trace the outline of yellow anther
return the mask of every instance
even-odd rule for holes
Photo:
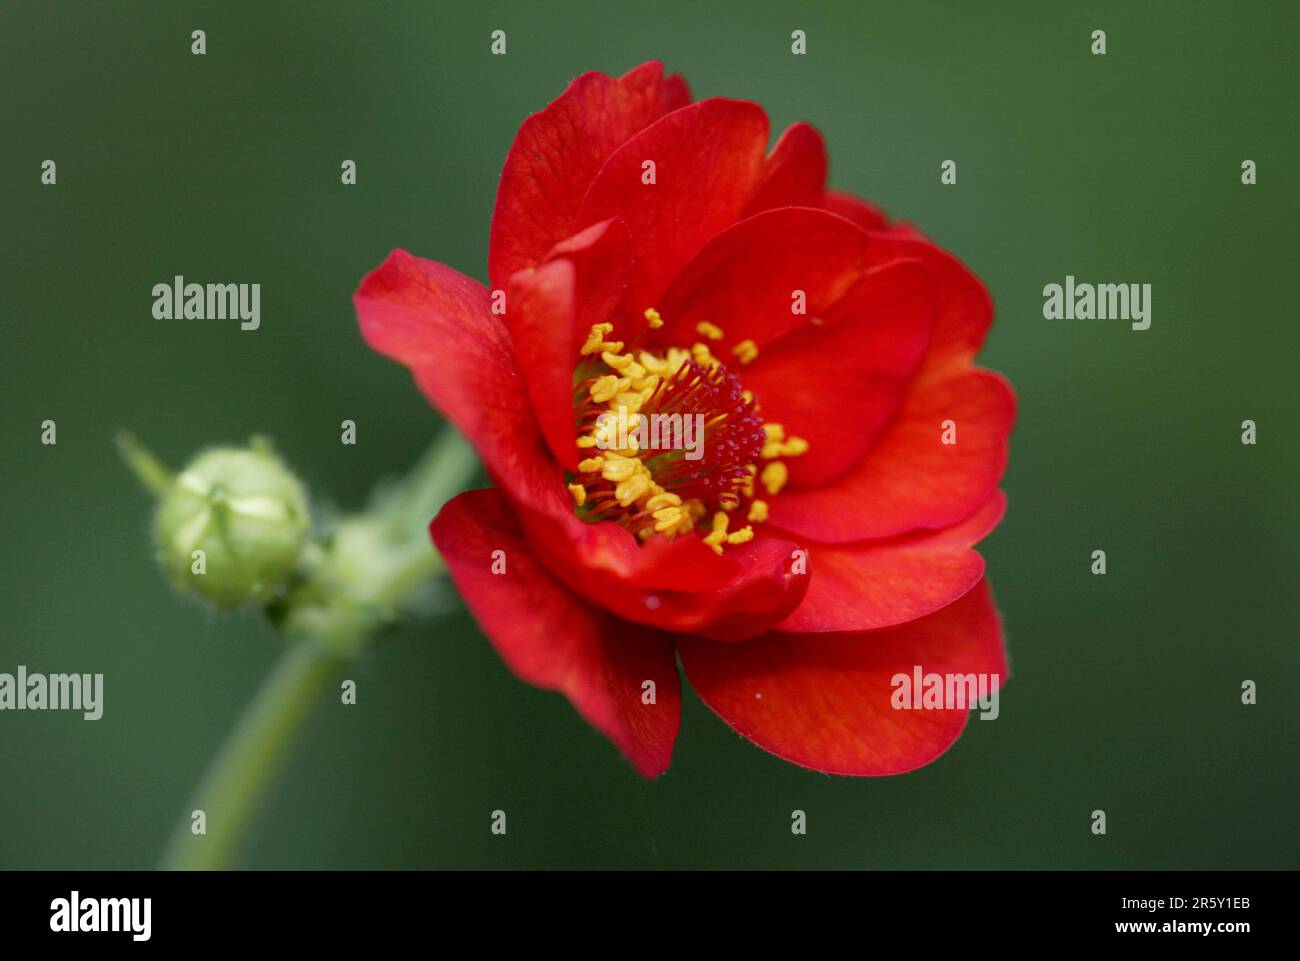
[[[604,340],[604,335],[612,333],[613,325],[609,323],[600,323],[592,326],[579,353],[584,356],[598,353],[605,349]]]
[[[617,485],[615,495],[621,506],[628,507],[647,492],[650,480],[643,474],[637,473]]]
[[[740,364],[745,365],[752,363],[758,356],[758,348],[755,342],[751,339],[746,339],[733,347],[732,352],[737,358]]]
[[[639,362],[649,373],[662,376],[669,373],[669,363],[665,358],[657,357],[645,351],[641,351],[638,358]]]
[[[751,526],[746,526],[725,536],[728,544],[740,544],[753,540],[754,536],[754,532]]]
[[[577,447],[585,449],[597,446],[597,437],[588,435],[577,438]]]
[[[767,521],[769,514],[767,502],[760,500],[754,500],[750,505],[746,519],[753,523],[761,523]]]
[[[781,457],[790,457],[802,455],[808,450],[809,444],[805,439],[798,437],[786,438],[783,426],[775,423],[765,423],[763,426],[767,441],[762,447],[760,455],[762,459],[769,460]]]
[[[619,457],[607,457],[600,473],[603,478],[617,484],[633,476],[642,466],[640,461],[635,459]]]
[[[584,485],[576,484],[568,484],[567,487],[572,496],[576,506],[582,507],[586,500],[586,490]]]
[[[692,360],[699,366],[707,370],[715,366],[718,362],[712,355],[708,345],[701,343],[697,343],[692,346],[690,354]]]
[[[627,367],[635,362],[632,354],[617,354],[606,351],[601,354],[601,359],[609,366],[621,372]]]
[[[721,328],[707,321],[702,321],[696,324],[696,332],[710,340],[719,341],[723,339],[725,335]]]
[[[638,447],[634,424],[629,420],[627,437],[623,438],[629,446],[625,449],[619,447],[618,425],[611,423],[600,425],[595,428],[593,435],[597,440],[597,445],[609,454],[631,457],[636,455]]]
[[[612,375],[604,375],[596,380],[590,387],[589,392],[591,399],[597,403],[605,403],[620,392],[626,390],[630,385],[630,380]]]
[[[668,531],[678,526],[684,518],[681,508],[676,506],[668,506],[652,512],[652,516],[655,520],[654,530],[661,533]]]
[[[651,497],[645,504],[645,508],[651,512],[655,512],[670,507],[680,507],[682,503],[681,499],[677,494],[669,492],[660,492]]]
[[[602,470],[605,463],[604,458],[600,456],[584,460],[579,462],[578,467],[579,472],[586,473],[596,473]]]
[[[640,392],[629,392],[625,391],[616,395],[611,404],[611,409],[616,411],[623,408],[629,416],[637,413],[646,399]],[[634,429],[630,422],[629,429]]]
[[[791,437],[784,444],[782,450],[783,455],[788,457],[799,456],[807,452],[809,445],[806,439],[799,437]]]
[[[790,457],[799,456],[807,452],[809,445],[805,439],[798,437],[792,437],[782,442],[770,441],[763,446],[760,456],[764,459],[774,459],[780,457]]]
[[[742,396],[743,400],[747,403],[752,403],[754,399],[754,396],[752,392],[746,389],[747,390],[742,390]]]
[[[647,308],[643,314],[650,328],[655,329],[660,328],[665,324],[658,311],[653,308]]]
[[[725,512],[719,511],[713,515],[711,533],[703,538],[704,543],[711,547],[717,554],[722,555],[722,545],[726,540],[729,517]]]
[[[760,476],[760,480],[769,495],[775,496],[784,487],[788,480],[788,469],[782,461],[771,461],[764,467]]]

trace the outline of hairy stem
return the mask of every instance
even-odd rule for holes
[[[349,655],[305,637],[295,640],[264,684],[213,761],[193,797],[192,806],[175,828],[162,862],[164,869],[216,869],[227,865],[236,853],[250,820],[265,795],[274,774],[282,768],[292,746],[322,695],[351,659]],[[193,812],[203,811],[207,834],[193,834]]]

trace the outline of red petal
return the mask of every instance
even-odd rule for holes
[[[899,408],[929,341],[937,307],[929,272],[917,261],[903,261],[869,272],[819,318],[819,322],[790,333],[766,349],[743,372],[744,385],[758,398],[765,420],[783,425],[787,435],[805,438],[811,444],[805,454],[788,460],[792,488],[817,486],[832,479],[859,462],[882,427]]]
[[[664,79],[663,106],[663,112],[667,113],[689,105],[691,101],[691,95],[689,87],[685,79],[679,74],[673,74]]]
[[[536,427],[522,395],[516,363],[506,329],[499,318],[491,313],[489,293],[482,285],[444,265],[415,257],[402,250],[394,250],[382,264],[364,278],[353,299],[363,337],[374,350],[411,368],[419,387],[434,405],[475,445],[489,470],[497,474],[514,472],[519,460],[535,451]]]
[[[889,230],[890,225],[889,216],[877,206],[848,193],[835,190],[826,190],[820,207],[851,221],[864,230],[873,231]]]
[[[601,169],[582,202],[576,226],[580,228],[614,216],[622,217],[631,235],[636,261],[627,301],[635,315],[656,304],[665,286],[709,238],[736,219],[753,193],[762,172],[768,129],[766,114],[755,103],[711,98],[688,106],[662,117],[616,150]],[[643,184],[643,162],[654,161],[656,183]],[[615,330],[619,339],[634,339],[640,329]]]
[[[531,407],[553,455],[567,468],[574,469],[578,461],[573,409],[573,369],[578,349],[573,343],[571,331],[574,327],[574,268],[570,261],[561,259],[544,264],[536,270],[520,271],[510,281],[508,323],[513,341],[520,354],[520,366]]]
[[[573,233],[574,220],[587,189],[609,156],[622,144],[666,112],[681,105],[690,96],[679,76],[663,80],[661,63],[652,60],[615,79],[593,71],[576,78],[559,98],[523,122],[508,154],[497,196],[490,241],[489,272],[493,289],[504,289],[509,276],[518,270],[538,265],[551,247]]]
[[[792,207],[767,211],[741,221],[710,240],[673,283],[658,306],[666,324],[652,339],[662,345],[688,345],[700,339],[695,326],[705,320],[723,329],[725,338],[711,347],[715,356],[730,359],[732,348],[745,339],[753,340],[760,350],[781,337],[821,316],[872,267],[885,264],[870,251],[871,238],[857,227],[832,214],[808,208]],[[796,313],[795,290],[806,294],[806,313]]]
[[[565,694],[583,717],[616,744],[644,777],[656,777],[668,768],[680,718],[680,685],[671,637],[661,632],[621,621],[584,602],[555,582],[536,562],[504,498],[495,489],[465,492],[444,506],[431,527],[432,536],[461,595],[508,666],[524,681]],[[652,679],[656,689],[655,704],[642,703],[643,683]],[[504,557],[505,573],[493,574],[494,559]]]
[[[905,535],[899,538],[846,545],[813,545],[808,549],[814,572],[802,605],[775,629],[786,632],[870,631],[905,623],[940,610],[967,592],[983,577],[984,559],[971,548],[997,526],[1005,511],[1005,495],[1000,491],[968,519],[944,531]]]
[[[994,311],[992,299],[981,282],[957,257],[912,232],[911,237],[897,230],[888,235],[874,235],[877,255],[921,260],[931,273],[939,301],[937,318],[930,348],[923,365],[923,377],[941,377],[955,369],[968,366],[982,346],[993,321]]]
[[[669,540],[657,538],[642,545],[627,531],[612,522],[588,524],[575,517],[571,505],[566,514],[556,510],[526,514],[523,519],[534,550],[550,572],[577,593],[626,619],[677,632],[687,632],[728,641],[759,635],[797,609],[808,586],[809,576],[791,571],[797,542],[768,537],[728,547],[723,556],[716,556],[697,536],[688,535]]]
[[[506,319],[534,413],[553,454],[566,467],[575,470],[579,459],[575,441],[573,372],[585,334],[593,324],[604,320],[622,297],[631,262],[626,230],[616,221],[604,221],[557,245],[538,269],[518,272],[511,278]]]
[[[828,163],[823,139],[817,129],[809,124],[801,122],[792,125],[782,134],[766,160],[761,181],[743,216],[747,217],[767,209],[790,206],[818,207],[822,205]]]
[[[936,329],[934,355],[969,360],[977,353],[992,323],[993,313],[992,301],[983,285],[957,258],[931,242],[914,225],[903,222],[891,222],[882,209],[866,201],[844,192],[827,190],[821,204],[823,208],[850,221],[872,234],[877,241],[876,255],[921,260],[932,270],[940,296],[940,321]]]
[[[882,631],[858,634],[770,634],[739,644],[720,644],[696,638],[679,639],[679,649],[687,676],[702,699],[737,732],[777,757],[826,773],[867,776],[905,773],[931,762],[949,748],[966,725],[969,709],[896,710],[891,704],[896,674],[910,675],[918,664],[924,673],[1008,675],[1000,624],[985,582],[954,603],[925,618]]]
[[[1009,385],[999,374],[967,367],[915,386],[899,411],[858,464],[829,484],[815,489],[785,490],[770,503],[772,525],[824,543],[842,543],[895,536],[916,529],[944,529],[971,515],[992,496],[1005,469],[1008,453],[1008,438],[1015,416],[1015,398]],[[946,445],[941,442],[946,419],[956,423],[956,444]]]

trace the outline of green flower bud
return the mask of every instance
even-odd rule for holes
[[[252,449],[218,448],[203,453],[177,475],[163,494],[155,519],[155,532],[161,564],[179,589],[195,591],[224,609],[249,601],[266,602],[277,594],[297,569],[309,524],[306,494],[302,485],[266,444],[255,440]]]

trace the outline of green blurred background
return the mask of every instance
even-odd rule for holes
[[[0,205],[4,250],[1,670],[104,672],[104,719],[54,712],[0,713],[0,867],[151,867],[203,768],[277,657],[277,639],[254,614],[221,618],[172,593],[150,559],[147,500],[114,456],[112,431],[126,425],[175,464],[205,445],[267,431],[321,499],[358,508],[375,478],[404,471],[439,427],[405,372],[362,347],[349,299],[360,278],[397,245],[484,279],[490,214],[501,163],[519,122],[588,68],[618,73],[656,56],[686,75],[696,93],[760,101],[778,130],[800,118],[819,126],[832,152],[832,180],[917,223],[973,267],[995,295],[999,316],[981,361],[1008,374],[1020,396],[1004,524],[984,545],[1014,668],[996,723],[977,721],[938,763],[898,779],[835,779],[788,766],[738,738],[688,693],[673,768],[648,785],[559,697],[514,680],[464,612],[401,628],[357,666],[358,705],[324,705],[260,820],[242,865],[257,867],[1281,868],[1297,866],[1297,404],[1297,5],[1289,3],[858,3],[710,5],[659,0],[637,6],[560,0],[544,3],[6,3],[0,13]],[[243,334],[234,322],[153,320],[151,287],[174,276],[262,284],[262,330]],[[1153,283],[1153,327],[1139,334],[1122,321],[1044,321],[1041,288],[1070,274],[1084,281]],[[509,55],[489,57],[489,33],[507,30]],[[338,443],[342,418],[360,425],[356,448]],[[39,185],[40,161],[58,161],[58,186]],[[958,185],[939,185],[941,160],[958,160]],[[791,836],[791,809],[808,811],[809,835]],[[510,816],[506,838],[488,833],[490,810]],[[39,423],[57,420],[58,446],[40,446]],[[1108,55],[1089,55],[1091,30],[1107,30]],[[357,160],[359,185],[340,185],[341,160]],[[1109,575],[1088,573],[1093,549],[1108,551]],[[1093,809],[1107,810],[1109,836],[1089,833]],[[789,54],[792,29],[808,32],[807,56]],[[1258,446],[1239,443],[1244,418],[1259,423]],[[1258,186],[1239,183],[1244,158],[1258,162]],[[1245,678],[1259,683],[1258,706],[1239,703]],[[207,31],[207,56],[190,55],[190,32]]]

